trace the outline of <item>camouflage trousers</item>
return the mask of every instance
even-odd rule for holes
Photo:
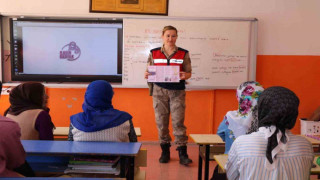
[[[172,124],[173,130],[173,134],[175,137],[175,143],[179,146],[186,145],[188,138],[186,135],[186,128],[184,124],[185,108],[185,90],[168,90],[160,87],[154,84],[153,91],[153,105],[155,112],[155,116],[158,132],[160,143],[170,143],[172,139],[169,133],[169,123],[170,111],[171,113]]]

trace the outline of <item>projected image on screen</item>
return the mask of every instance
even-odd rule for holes
[[[14,56],[12,62],[13,69],[12,74],[12,78],[18,80],[39,80],[42,76],[43,81],[75,81],[89,81],[97,79],[105,79],[111,81],[121,81],[122,37],[122,22],[97,23],[87,22],[49,22],[27,21],[23,21],[13,21],[12,31],[13,45],[12,49]]]

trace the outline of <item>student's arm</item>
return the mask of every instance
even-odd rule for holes
[[[30,166],[27,162],[26,160],[25,163],[19,167],[14,169],[14,171],[18,173],[18,176],[33,177],[35,177],[35,173],[34,172]]]
[[[230,150],[228,154],[228,160],[226,164],[226,174],[228,179],[231,180],[239,179],[240,174],[238,170],[239,169],[238,164],[237,147],[237,140],[235,140],[235,141],[232,145]]]
[[[129,137],[129,141],[132,142],[137,142],[137,137],[136,133],[134,129],[134,125],[133,124],[132,119],[129,120],[130,126],[130,131],[128,135]]]
[[[54,139],[53,134],[53,130],[54,126],[51,120],[51,118],[48,112],[46,111],[41,111],[38,116],[36,120],[35,127],[35,128],[39,133],[39,139],[42,140],[52,140]]]
[[[1,121],[0,130],[0,135],[1,139],[0,144],[0,180],[2,176],[3,177],[17,177],[21,176],[21,175],[13,170],[14,169],[21,166],[25,163],[25,159],[26,155],[25,151],[21,143],[20,136],[21,138],[21,131],[19,125],[15,122],[11,120],[0,120]]]
[[[22,175],[17,172],[6,169],[3,169],[0,173],[0,177],[26,177]],[[1,163],[0,161],[0,166],[3,167],[5,163],[3,160]]]
[[[69,129],[68,140],[69,141],[74,141],[72,132],[73,128],[72,124],[70,123]]]
[[[320,105],[312,114],[309,118],[310,121],[320,121]]]
[[[223,141],[225,141],[225,139],[226,133],[225,133],[228,129],[227,120],[226,122],[226,117],[225,115],[224,119],[220,124],[218,128],[217,134],[220,136]]]
[[[7,160],[6,162],[5,157],[0,156],[0,168],[1,166],[0,171],[0,177],[25,177],[20,173],[19,168],[23,166],[24,164],[19,167],[12,170],[11,168],[11,170],[7,169]],[[16,159],[9,159],[15,162]],[[20,156],[20,154],[15,154],[15,156]],[[32,168],[31,171],[33,174]],[[3,154],[3,152],[0,152],[1,153]],[[13,149],[12,151],[14,151]],[[19,158],[20,160],[20,157]]]

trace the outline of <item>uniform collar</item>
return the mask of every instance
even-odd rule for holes
[[[164,45],[162,45],[161,50],[162,53],[166,52],[164,50]],[[175,45],[174,53],[178,51],[178,47],[176,46]]]

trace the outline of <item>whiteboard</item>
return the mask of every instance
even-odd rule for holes
[[[161,36],[163,27],[167,25],[172,25],[178,29],[178,38],[176,44],[177,46],[188,50],[191,58],[192,72],[192,77],[187,82],[187,88],[212,89],[233,89],[243,82],[249,80],[255,80],[256,58],[256,45],[257,19],[180,19],[176,18],[156,19],[132,19],[123,19],[124,36],[123,41],[123,78],[122,85],[126,87],[147,87],[147,83],[143,76],[146,69],[147,59],[151,49],[162,46],[162,41]]]

